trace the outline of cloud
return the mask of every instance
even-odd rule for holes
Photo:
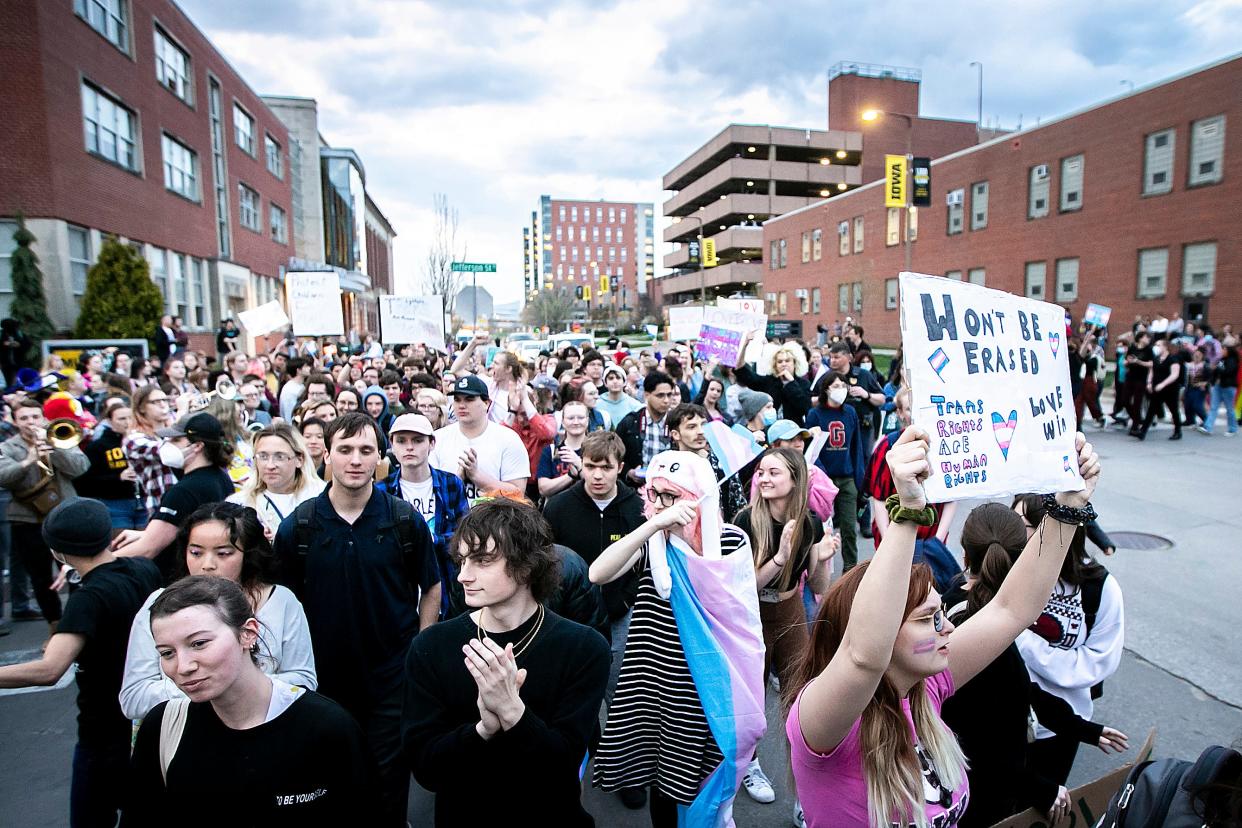
[[[257,91],[313,97],[319,102],[321,132],[332,145],[356,149],[366,166],[370,193],[397,230],[397,284],[415,290],[428,239],[433,193],[444,192],[458,209],[472,259],[498,262],[497,301],[510,301],[522,291],[521,230],[542,193],[567,198],[649,201],[660,207],[662,175],[730,122],[825,127],[827,71],[838,60],[918,67],[923,73],[921,110],[927,116],[974,119],[977,77],[970,61],[984,63],[984,117],[1009,127],[1066,113],[1125,91],[1122,80],[1141,86],[1219,58],[1242,43],[1242,4],[1237,0],[1115,0],[1019,0],[1002,4],[972,0],[932,7],[907,0],[878,4],[826,4],[819,0],[741,0],[710,6],[686,0],[467,0],[424,2],[413,0],[290,0],[275,4],[229,0],[180,0],[182,6]]]

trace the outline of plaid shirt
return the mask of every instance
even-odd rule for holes
[[[122,443],[122,451],[135,473],[144,496],[144,502],[149,513],[153,513],[165,493],[176,481],[175,475],[159,460],[159,450],[162,440],[137,431],[126,436]]]
[[[643,468],[647,467],[655,455],[671,448],[671,442],[665,422],[665,418],[654,420],[648,416],[648,411],[644,408],[640,416],[640,425],[642,436],[642,458]]]
[[[453,615],[455,589],[459,594],[462,587],[456,582],[457,570],[453,564],[449,552],[450,542],[458,524],[469,508],[463,481],[455,475],[433,468],[431,469],[432,489],[435,500],[435,525],[432,535],[437,565],[442,585],[440,620],[446,620]],[[376,484],[376,488],[398,498],[403,498],[400,483],[400,466],[385,479]],[[464,599],[458,594],[456,604],[464,604]]]

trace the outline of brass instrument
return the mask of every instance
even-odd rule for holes
[[[76,420],[68,418],[60,418],[50,422],[44,430],[44,439],[55,449],[68,449],[78,447],[84,438],[84,429]]]
[[[240,400],[241,396],[237,385],[226,376],[221,376],[217,379],[215,390],[196,396],[189,406],[189,411],[192,413],[201,411],[207,408],[213,398],[218,397],[225,400],[234,401]]]

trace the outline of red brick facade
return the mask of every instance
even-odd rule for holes
[[[590,285],[594,303],[598,305],[611,302],[618,306],[634,307],[639,299],[638,282],[645,258],[638,255],[643,249],[642,211],[651,207],[647,204],[599,201],[570,201],[552,199],[551,204],[551,223],[544,231],[541,243],[551,247],[544,255],[551,264],[550,281],[554,289],[565,288],[572,291],[577,287]],[[606,275],[609,281],[609,291],[602,298],[599,294],[600,282]]]
[[[0,107],[6,122],[0,133],[0,216],[11,216],[20,211],[33,218],[54,218],[204,259],[220,259],[216,227],[215,186],[209,113],[208,77],[217,79],[221,88],[232,250],[227,259],[263,276],[278,277],[292,252],[292,225],[286,218],[286,243],[274,242],[268,221],[273,202],[292,216],[288,131],[177,6],[165,0],[122,0],[128,17],[128,53],[123,52],[74,12],[74,0],[11,0],[0,5]],[[137,173],[87,152],[84,146],[82,87],[84,80],[119,101],[136,115]],[[198,198],[195,202],[165,189],[161,140],[165,132],[197,153]],[[155,33],[157,26],[190,57],[191,92],[188,104],[156,80]],[[239,224],[238,183],[242,183],[259,193],[259,231],[244,228]],[[254,118],[255,155],[247,154],[234,140],[233,107],[235,102]],[[276,177],[265,166],[264,135],[273,137],[281,146],[283,178]]]
[[[912,244],[912,271],[942,275],[955,271],[966,279],[972,269],[983,268],[985,285],[1021,295],[1026,289],[1026,263],[1046,262],[1045,299],[1057,302],[1056,269],[1058,260],[1078,259],[1077,298],[1059,301],[1079,320],[1089,301],[1113,308],[1113,330],[1127,329],[1134,316],[1202,312],[1209,323],[1242,322],[1242,247],[1238,225],[1242,184],[1242,61],[1236,58],[1037,127],[934,160],[932,170],[932,203],[917,212],[917,238]],[[764,293],[786,296],[787,313],[770,310],[775,317],[804,320],[804,330],[850,315],[863,324],[873,345],[895,345],[898,340],[898,314],[885,283],[905,267],[903,243],[890,244],[882,183],[875,183],[770,221],[764,225],[764,250],[775,240],[786,239],[790,251],[788,268],[773,271],[765,261]],[[1223,175],[1217,183],[1189,185],[1191,132],[1196,121],[1224,115]],[[1164,194],[1143,195],[1147,135],[1174,128],[1172,190]],[[1215,242],[1214,286],[1209,295],[1188,295],[1182,277],[1184,246]],[[1167,248],[1167,273],[1163,295],[1139,297],[1139,250]],[[1062,161],[1079,155],[1083,157],[1081,194],[1076,209],[1061,210]],[[1028,218],[1029,181],[1036,165],[1047,165],[1049,212],[1042,218]],[[971,230],[973,184],[988,183],[987,227]],[[948,234],[947,193],[964,189],[962,232]],[[801,234],[823,228],[822,259],[802,263]],[[840,256],[838,226],[849,221],[850,254]],[[854,253],[854,225],[860,216],[864,227],[862,252]],[[848,287],[847,310],[840,310],[840,286]],[[854,284],[861,285],[861,310],[854,309]],[[821,307],[815,314],[810,293],[819,288]],[[808,290],[805,314],[794,291]],[[914,155],[928,152],[915,138]]]

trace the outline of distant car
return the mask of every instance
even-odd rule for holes
[[[569,345],[575,346],[580,352],[590,348],[594,348],[594,338],[592,334],[585,333],[561,332],[550,336],[548,340],[548,349],[554,353]]]
[[[517,343],[512,350],[523,360],[528,362],[533,361],[538,357],[539,353],[547,347],[547,340],[537,339],[539,340],[531,339]]]
[[[515,350],[517,345],[523,342],[530,341],[535,339],[535,335],[530,332],[512,332],[506,338],[506,346],[511,350]]]

